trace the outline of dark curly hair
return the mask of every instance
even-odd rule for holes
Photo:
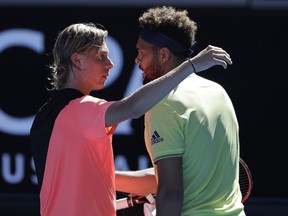
[[[139,22],[140,28],[146,28],[154,30],[159,32],[167,36],[187,48],[191,48],[195,42],[195,37],[197,29],[197,23],[191,19],[190,19],[188,15],[188,11],[183,9],[183,10],[179,9],[177,10],[171,6],[160,6],[158,7],[150,8],[142,14],[139,18]]]

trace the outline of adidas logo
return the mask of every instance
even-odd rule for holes
[[[164,139],[161,137],[160,136],[157,131],[154,131],[154,132],[151,139],[151,143],[152,145],[156,143],[162,142]]]

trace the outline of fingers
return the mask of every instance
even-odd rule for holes
[[[226,51],[219,47],[210,45],[200,52],[194,57],[190,60],[192,60],[197,72],[200,72],[205,70],[216,65],[220,65],[221,66],[225,69],[227,68],[227,66],[232,64],[232,60],[230,56]]]
[[[229,54],[224,50],[222,48],[210,45],[205,49],[210,52],[211,52],[214,58],[215,63],[221,65],[226,69],[227,68],[227,64],[231,65],[233,63],[231,58]]]
[[[214,55],[214,59],[218,65],[219,62],[221,66],[222,65],[225,69],[227,68],[227,64],[231,65],[233,63],[231,57],[230,59],[230,55],[229,54],[225,52],[225,53],[216,54],[212,54]]]
[[[214,61],[215,59],[215,63],[216,65],[220,65],[225,69],[227,69],[227,62],[223,60],[217,59],[215,57]]]

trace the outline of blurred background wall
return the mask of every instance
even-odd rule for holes
[[[138,16],[149,7],[159,5],[169,5],[187,9],[191,18],[197,22],[199,27],[196,37],[198,44],[195,54],[210,44],[222,47],[232,55],[233,65],[224,70],[220,67],[213,67],[199,75],[216,81],[225,87],[234,104],[238,118],[240,127],[241,157],[246,161],[252,172],[254,183],[252,194],[246,205],[247,215],[288,215],[287,160],[287,127],[288,45],[287,39],[288,13],[288,0],[182,0],[158,1],[136,0],[104,0],[0,0],[0,164],[0,216],[25,215],[38,215],[39,207],[37,192],[37,182],[29,145],[29,131],[36,111],[49,98],[49,92],[45,89],[50,86],[47,77],[50,72],[48,66],[53,62],[51,53],[58,32],[70,24],[78,22],[88,22],[101,23],[109,32],[108,44],[112,60],[115,64],[104,89],[93,93],[97,97],[113,100],[122,98],[142,84],[141,73],[134,62],[136,55],[135,45],[138,37]],[[114,136],[115,167],[119,170],[134,170],[151,166],[143,139],[143,116],[142,118],[121,123]]]

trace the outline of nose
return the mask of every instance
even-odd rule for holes
[[[135,62],[136,64],[140,64],[140,60],[138,54],[136,58],[135,57]]]
[[[114,64],[110,58],[108,58],[109,60],[107,66],[109,69],[113,68],[114,66]]]

